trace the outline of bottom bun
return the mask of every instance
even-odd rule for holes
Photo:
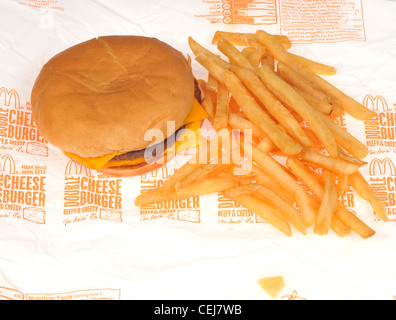
[[[98,170],[98,171],[107,175],[119,177],[130,177],[144,174],[155,170],[161,167],[174,157],[174,155],[167,155],[162,158],[151,164],[147,163],[138,164],[138,165],[127,166],[111,167]]]
[[[104,173],[104,174],[113,176],[122,177],[130,177],[144,174],[157,169],[164,165],[165,164],[159,164],[155,163],[151,164],[144,163],[139,165],[129,166],[111,167],[98,170],[98,172]]]

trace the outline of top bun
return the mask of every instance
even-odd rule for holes
[[[145,141],[144,136],[147,130],[154,128],[162,131],[164,138],[173,133],[167,131],[167,121],[174,121],[176,130],[182,126],[184,120],[192,108],[194,96],[194,78],[189,63],[181,53],[159,39],[137,36],[105,36],[92,39],[69,48],[50,59],[43,67],[34,85],[31,96],[33,117],[41,135],[61,150],[77,154],[83,157],[94,157],[116,152],[127,152],[146,148],[153,141]]]

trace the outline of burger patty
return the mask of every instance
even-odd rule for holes
[[[185,126],[183,126],[177,130],[173,134],[163,141],[157,144],[148,147],[148,148],[132,151],[119,155],[113,157],[110,161],[132,161],[139,158],[144,158],[145,154],[150,156],[150,160],[154,160],[163,154],[157,154],[157,150],[162,150],[164,151],[175,143],[177,134],[185,128]],[[201,105],[202,102],[202,91],[198,82],[194,77],[194,95],[197,100]]]
[[[162,155],[163,153],[157,154],[157,150],[161,150],[164,151],[175,143],[177,134],[185,128],[185,125],[177,130],[173,134],[163,141],[157,144],[148,147],[144,149],[137,150],[114,156],[110,161],[131,161],[136,159],[145,157],[145,154],[150,157],[150,160],[154,160]]]

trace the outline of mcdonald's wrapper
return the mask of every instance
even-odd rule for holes
[[[284,0],[252,1],[235,0],[149,1],[1,0],[0,69],[0,299],[271,299],[256,281],[263,277],[283,276],[284,284],[277,299],[394,299],[396,295],[396,92],[395,87],[396,61],[394,57],[396,46],[395,1],[377,0],[326,1]],[[37,130],[31,114],[30,94],[33,83],[43,64],[56,53],[72,45],[100,35],[127,34],[157,37],[192,57],[187,40],[189,36],[213,51],[218,50],[210,42],[215,31],[254,32],[259,29],[288,36],[293,44],[291,52],[334,66],[339,73],[327,79],[349,95],[378,113],[378,117],[368,121],[359,121],[346,115],[339,123],[369,147],[369,153],[361,172],[385,204],[389,222],[379,221],[367,203],[349,189],[343,198],[345,205],[377,232],[372,238],[362,239],[355,233],[340,239],[333,232],[326,236],[294,234],[289,238],[281,234],[258,216],[218,194],[213,194],[138,208],[134,206],[134,198],[143,191],[161,185],[188,156],[188,152],[157,171],[133,178],[110,177],[81,166],[70,160],[43,138]],[[197,78],[206,79],[206,71],[192,59],[192,67]]]

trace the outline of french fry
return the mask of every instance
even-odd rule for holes
[[[267,66],[262,66],[256,69],[256,70],[260,78],[270,91],[283,103],[290,107],[305,120],[312,130],[323,144],[330,155],[337,156],[338,152],[336,143],[329,129],[317,115],[320,112],[316,112],[289,84],[282,79]]]
[[[261,65],[267,65],[269,67],[273,70],[275,70],[275,60],[273,56],[269,54],[264,54],[261,61]]]
[[[248,54],[247,57],[250,63],[254,68],[259,67],[262,61],[263,57],[267,55],[268,54],[266,49],[264,47],[260,46],[253,51]]]
[[[333,113],[334,107],[332,104],[321,100],[306,92],[298,88],[294,87],[298,94],[302,96],[306,102],[316,109],[322,113],[326,115],[329,115]]]
[[[254,47],[244,47],[241,51],[242,54],[248,59],[250,54],[254,52],[257,49]]]
[[[336,190],[337,194],[339,197],[342,196],[348,191],[349,187],[349,179],[347,175],[337,175],[336,179],[337,181],[336,186]]]
[[[358,157],[356,158],[362,159],[367,156],[368,152],[367,146],[351,135],[348,131],[341,127],[331,119],[319,113],[317,115],[330,130],[337,144],[347,151],[353,156]]]
[[[333,219],[331,220],[330,227],[339,237],[344,237],[350,234],[351,232],[351,228],[346,225],[335,215],[333,215]],[[312,197],[310,197],[311,205],[317,213],[319,210],[320,206],[320,202]]]
[[[223,191],[231,188],[237,185],[234,179],[228,179],[210,178],[212,179],[207,179],[197,182],[191,184],[182,188],[176,190],[172,190],[172,192],[166,193],[157,194],[149,200],[146,204],[156,203],[166,201],[187,198],[202,195]]]
[[[259,47],[260,43],[257,41],[255,33],[238,33],[234,32],[216,31],[212,39],[212,44],[217,45],[220,40],[224,38],[231,42],[234,46],[246,46]],[[288,49],[291,47],[291,43],[287,36],[275,35],[276,40],[285,48]]]
[[[211,56],[209,56],[204,53],[199,53],[195,58],[197,62],[198,62],[214,76],[216,80],[223,84],[225,83],[224,76],[224,72],[226,69],[220,64],[219,64],[217,59],[215,59]]]
[[[319,76],[311,70],[294,63],[290,66],[302,75],[316,87],[324,92],[340,105],[346,112],[355,118],[361,120],[368,120],[376,116],[376,112],[373,111],[367,108],[360,103],[337,88],[326,80]]]
[[[247,130],[251,130],[252,134],[253,137],[261,139],[267,136],[265,132],[249,120],[235,113],[229,113],[228,123],[231,128],[234,129],[238,129],[242,131]]]
[[[194,183],[194,181],[198,180],[203,177],[224,166],[222,165],[224,164],[218,163],[214,164],[210,163],[199,166],[196,170],[195,170],[185,176],[175,183],[174,188],[176,190],[178,190],[187,186],[190,184]]]
[[[248,58],[243,54],[233,45],[227,40],[225,39],[221,39],[218,44],[217,46],[219,50],[233,62],[233,64],[240,65],[238,66],[243,66],[252,70],[254,70],[254,68],[250,63]]]
[[[302,217],[300,213],[290,204],[275,192],[267,188],[262,185],[256,184],[248,184],[236,187],[232,190],[239,193],[237,194],[251,194],[263,201],[270,206],[276,209],[299,231],[303,234],[306,234],[306,227]]]
[[[279,42],[275,37],[262,30],[258,30],[256,33],[256,36],[260,43],[262,43],[278,61],[282,62],[287,64],[295,62],[300,64],[309,69],[320,74],[328,75],[335,74],[336,70],[335,68],[318,62],[313,61],[307,58],[288,52]]]
[[[311,146],[312,144],[310,139],[306,135],[304,131],[298,122],[294,117],[274,96],[264,85],[256,74],[252,71],[242,67],[231,67],[229,70],[235,73],[246,87],[249,89],[268,111],[285,129],[292,137],[304,146]]]
[[[323,198],[324,193],[322,185],[323,185],[323,181],[320,181],[317,175],[313,171],[308,169],[298,158],[294,157],[288,157],[286,161],[286,165],[294,175],[302,181],[319,199]]]
[[[305,149],[300,152],[299,157],[309,162],[327,170],[340,174],[349,175],[353,173],[358,170],[359,166],[341,159],[330,156],[327,156],[317,152],[307,149]]]
[[[338,218],[347,226],[352,230],[358,234],[361,238],[366,239],[371,237],[376,233],[373,229],[368,226],[354,214],[347,209],[339,202],[337,204],[337,208],[335,213]]]
[[[290,202],[288,203],[293,203],[294,201],[294,197],[292,192],[288,189],[283,188],[281,184],[280,184],[264,171],[264,170],[257,166],[257,165],[253,164],[251,170],[254,175],[255,182],[271,190],[276,190],[279,196],[281,196],[284,200]]]
[[[356,172],[349,176],[348,180],[350,184],[360,197],[364,199],[370,203],[374,211],[378,216],[378,217],[384,221],[388,221],[388,217],[386,213],[386,209],[383,203],[359,171]]]
[[[204,95],[201,105],[204,109],[207,112],[209,121],[213,121],[215,113],[215,107],[214,107],[212,99],[209,94],[207,90],[209,89],[207,88],[206,87],[203,91]]]
[[[361,159],[350,155],[346,152],[339,146],[338,145],[339,154],[339,158],[346,161],[356,165],[359,167],[363,166],[364,165],[368,163]]]
[[[163,199],[167,194],[172,193],[177,183],[205,164],[212,162],[218,162],[218,159],[221,154],[221,143],[217,143],[222,140],[219,137],[229,132],[225,131],[218,131],[211,141],[205,143],[201,143],[200,149],[198,151],[188,162],[175,171],[171,177],[159,188],[150,190],[142,193],[136,197],[135,202],[135,206],[142,206],[151,202],[156,199]],[[203,137],[202,142],[206,141]]]
[[[300,74],[289,67],[285,63],[279,62],[277,64],[277,72],[280,76],[284,80],[293,86],[304,92],[325,103],[330,103],[331,101],[330,97],[314,86]]]
[[[264,202],[249,194],[240,194],[232,189],[228,189],[221,192],[226,196],[249,210],[255,213],[277,229],[284,233],[286,236],[290,237],[292,233],[291,227],[289,223],[286,218],[280,214],[277,210],[269,206]]]
[[[372,229],[347,209],[344,206],[339,200],[336,204],[335,218],[340,220],[344,225],[352,230],[358,234],[361,238],[365,239],[370,237],[374,235],[375,231]],[[289,161],[287,164],[292,171],[294,175],[302,181],[315,195],[319,200],[323,200],[324,192],[322,184],[317,181],[315,183],[315,175],[311,172],[310,174],[309,169],[303,170],[296,170],[290,166],[291,164]],[[332,224],[332,229],[334,226],[334,218]],[[301,169],[302,167],[298,168]]]
[[[338,102],[341,107],[352,116],[361,120],[367,120],[376,116],[375,112],[367,108],[352,98],[318,75],[313,71],[294,59],[292,55],[288,52],[269,34],[259,29],[256,33],[256,35],[259,40],[270,52],[277,60],[284,63],[301,75],[315,87],[321,90],[337,102]]]
[[[226,70],[224,73],[224,78],[227,87],[237,102],[242,108],[249,120],[261,129],[267,134],[277,147],[287,154],[297,154],[302,150],[302,146],[283,131],[277,125],[261,108],[257,103],[253,97],[243,85],[237,76],[230,71]]]
[[[215,77],[210,73],[208,73],[208,78],[206,86],[206,89],[211,91],[216,92],[217,90],[217,81]]]
[[[271,139],[267,136],[263,138],[257,145],[258,148],[265,153],[269,153],[272,152],[277,149],[275,145]]]
[[[316,215],[313,209],[310,205],[309,196],[305,192],[300,186],[295,179],[292,178],[279,163],[270,156],[256,147],[246,142],[243,147],[245,154],[251,161],[255,163],[261,168],[269,175],[279,184],[285,189],[288,189],[295,197],[297,204],[301,210],[305,223],[307,227],[313,225]]]
[[[337,72],[335,67],[331,66],[315,61],[312,60],[305,57],[294,54],[289,52],[293,59],[299,63],[310,69],[314,72],[318,74],[325,75],[335,75]]]
[[[332,220],[335,212],[337,200],[337,194],[334,181],[332,175],[328,171],[324,171],[324,179],[325,181],[323,197],[321,201],[317,219],[314,228],[314,232],[321,235],[325,235],[329,232]]]
[[[217,130],[228,127],[229,104],[229,92],[224,84],[223,84],[219,82],[217,84],[218,91],[217,89],[217,100],[214,118],[213,121],[213,127]]]
[[[223,68],[227,68],[231,65],[229,63],[222,59],[217,55],[213,53],[209,50],[202,46],[191,37],[189,37],[188,40],[189,45],[195,56],[202,54],[206,55],[206,56],[210,57],[210,60],[214,60],[217,64],[220,64]]]

